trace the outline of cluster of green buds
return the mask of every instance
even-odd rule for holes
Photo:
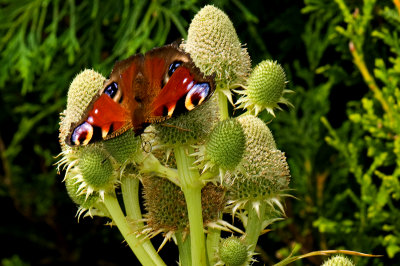
[[[76,76],[69,88],[67,107],[61,116],[60,139],[62,150],[59,168],[65,170],[65,183],[70,197],[79,206],[78,215],[99,215],[109,217],[118,228],[141,263],[145,265],[165,265],[153,247],[151,237],[162,233],[165,240],[162,246],[171,238],[178,245],[181,265],[247,265],[254,261],[254,252],[259,236],[268,231],[267,226],[284,217],[283,197],[287,196],[290,174],[285,154],[277,148],[272,134],[266,123],[257,117],[258,113],[265,111],[275,115],[274,110],[279,109],[279,104],[290,104],[283,96],[290,91],[285,89],[287,82],[283,68],[274,61],[265,60],[252,69],[249,54],[240,42],[232,23],[226,14],[216,7],[209,5],[200,10],[191,22],[187,38],[180,47],[190,54],[197,67],[207,75],[215,74],[216,92],[209,100],[193,110],[159,124],[150,125],[140,137],[129,131],[112,139],[79,147],[70,147],[64,142],[71,124],[79,122],[90,101],[102,87],[105,78],[92,70],[86,70]],[[228,104],[245,111],[239,117],[231,117],[228,110]],[[241,225],[236,226],[222,219],[224,212],[241,221]],[[236,236],[225,239],[221,237],[221,231],[227,231]],[[141,213],[140,204],[143,200],[145,214]],[[233,94],[237,94],[235,104]],[[140,182],[144,188],[139,189]]]

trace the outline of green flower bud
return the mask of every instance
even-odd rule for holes
[[[90,209],[99,199],[99,194],[97,193],[92,193],[91,195],[87,196],[85,195],[87,194],[82,192],[80,186],[80,182],[75,179],[74,176],[78,175],[77,171],[74,169],[67,173],[65,180],[66,189],[69,196],[72,200],[75,203],[84,209]]]
[[[250,58],[246,50],[242,46],[232,23],[227,15],[219,9],[211,5],[207,5],[198,12],[193,19],[188,30],[188,36],[186,42],[183,43],[184,50],[189,53],[192,59],[202,72],[208,75],[216,74],[215,78],[217,83],[227,84],[238,83],[243,84],[247,78],[251,70],[251,65]]]
[[[340,255],[336,255],[331,257],[322,264],[322,266],[355,266],[355,265],[352,260],[351,260],[344,256]]]
[[[62,149],[64,150],[67,148],[65,143],[65,139],[69,132],[71,123],[78,122],[82,117],[82,116],[93,97],[97,94],[100,89],[102,89],[105,79],[102,75],[97,72],[93,70],[86,69],[76,76],[72,82],[69,88],[67,100],[67,107],[65,111],[61,114],[60,119],[60,131],[59,138]]]
[[[241,117],[235,118],[242,126],[246,140],[246,148],[241,165],[235,172],[226,174],[224,178],[224,182],[227,189],[227,195],[232,207],[233,213],[239,208],[245,207],[247,202],[251,202],[258,212],[258,206],[267,202],[277,205],[283,213],[283,207],[279,202],[273,199],[279,198],[283,191],[287,189],[290,179],[290,173],[286,158],[284,153],[276,149],[276,145],[271,132],[262,120],[251,115]]]
[[[240,239],[236,237],[232,236],[221,241],[219,247],[219,254],[220,260],[228,266],[236,266],[247,265],[250,260],[247,245]]]
[[[216,97],[211,97],[208,101],[202,104],[191,111],[170,119],[160,124],[155,124],[154,127],[149,128],[146,132],[154,132],[156,136],[155,142],[160,145],[169,146],[189,144],[193,144],[202,140],[207,136],[218,120],[219,115],[218,108],[216,101]]]
[[[276,149],[276,144],[273,136],[270,130],[266,124],[259,118],[251,115],[245,115],[247,116],[242,116],[235,119],[241,124],[244,131],[246,138],[246,155],[254,157],[261,155],[257,153],[260,149],[260,147],[265,147],[268,149]]]
[[[147,217],[149,227],[151,227],[153,231],[158,231],[160,230],[164,232],[182,230],[186,228],[188,224],[185,198],[183,193],[179,187],[166,179],[157,177],[145,177],[143,180],[143,192],[145,209],[147,210],[146,219]]]
[[[126,162],[128,160],[134,159],[135,154],[139,151],[141,147],[141,143],[140,138],[135,136],[135,134],[132,130],[128,130],[128,131],[114,138],[108,140],[104,142],[104,146],[107,151],[114,157],[117,162],[121,164]]]
[[[289,90],[285,90],[286,84],[286,76],[284,71],[280,64],[275,61],[269,60],[265,60],[258,64],[254,69],[249,77],[246,89],[238,92],[245,95],[237,101],[240,108],[246,108],[251,111],[254,111],[256,115],[260,112],[265,109],[274,116],[273,108],[279,108],[278,103],[291,104],[283,97],[284,93],[290,92]]]
[[[69,132],[71,124],[78,122],[81,118],[87,107],[93,98],[103,86],[105,79],[102,75],[92,70],[86,69],[76,76],[72,82],[69,88],[67,102],[67,108],[60,115],[60,130],[59,137],[60,145],[62,150],[61,154],[62,158],[58,162],[58,171],[64,165],[63,169],[66,168],[66,172],[73,168],[79,161],[81,155],[80,151],[85,149],[81,147],[71,147],[65,144],[65,140]],[[93,188],[88,190],[86,187],[85,192],[90,196],[93,192]],[[84,180],[79,180],[78,183],[81,184]]]
[[[81,149],[81,153],[79,163],[78,165],[81,172],[83,181],[90,187],[95,190],[107,190],[114,185],[113,170],[111,162],[109,159],[109,155],[104,152],[101,148],[94,146],[88,146]]]
[[[219,122],[212,131],[206,144],[205,159],[225,170],[231,169],[232,170],[241,162],[245,149],[245,136],[242,127],[240,123],[233,119],[227,119]]]
[[[284,90],[286,85],[286,76],[284,71],[280,64],[279,65],[276,61],[266,60],[258,64],[252,72],[248,81],[247,94],[250,99],[257,104],[267,107],[274,107],[279,101],[282,96]]]
[[[235,202],[245,202],[249,200],[258,201],[268,200],[278,195],[283,190],[287,189],[290,179],[290,174],[288,165],[284,153],[278,150],[269,150],[263,149],[263,156],[254,161],[248,161],[242,165],[245,171],[238,171],[227,179],[229,199]]]
[[[226,205],[225,189],[221,186],[214,185],[213,183],[209,182],[202,189],[201,194],[202,206],[203,210],[202,213],[204,224],[208,224],[208,223],[217,221],[220,217],[220,216]]]
[[[146,215],[148,227],[154,232],[163,232],[165,233],[179,231],[187,231],[189,225],[186,202],[181,188],[164,178],[154,177],[143,177],[143,190],[144,204],[147,211]],[[205,224],[218,219],[225,205],[225,190],[221,187],[208,183],[202,190],[203,221]]]

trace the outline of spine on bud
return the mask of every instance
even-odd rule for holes
[[[68,195],[69,195],[73,202],[80,206],[81,208],[85,209],[89,209],[99,200],[99,196],[96,192],[88,196],[84,193],[83,194],[80,188],[80,184],[73,176],[77,175],[76,170],[73,170],[69,172],[68,173],[65,179],[65,183]]]

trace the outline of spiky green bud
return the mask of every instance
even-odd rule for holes
[[[289,90],[285,90],[286,84],[286,76],[284,71],[280,64],[275,61],[269,60],[265,60],[257,65],[252,72],[248,80],[248,85],[244,91],[239,91],[239,93],[245,95],[236,102],[240,104],[239,107],[247,109],[254,112],[256,115],[260,112],[265,109],[273,115],[274,115],[274,109],[279,108],[278,103],[291,104],[282,96]]]
[[[187,216],[186,204],[183,193],[179,187],[166,179],[157,177],[147,177],[143,179],[143,189],[144,203],[147,213],[148,225],[155,231],[161,230],[165,232],[181,230],[185,229],[188,223]]]
[[[337,255],[331,257],[322,264],[321,266],[355,266],[355,264],[353,262],[353,261],[346,257],[341,255]]]
[[[60,131],[59,137],[61,146],[64,151],[65,147],[65,139],[69,132],[71,123],[78,122],[82,117],[82,116],[93,97],[94,97],[103,86],[105,79],[101,74],[93,70],[87,69],[76,76],[69,87],[67,101],[67,107],[65,111],[61,114]]]
[[[121,164],[127,162],[125,161],[134,159],[135,154],[140,150],[141,146],[140,138],[136,136],[132,130],[130,130],[114,138],[108,140],[104,142],[104,146],[108,152],[112,155],[117,162]]]
[[[209,182],[202,189],[201,194],[201,198],[203,211],[202,213],[204,224],[218,220],[226,204],[225,190],[222,186],[218,186],[213,184]]]
[[[169,146],[189,144],[193,144],[202,140],[207,136],[217,121],[219,116],[218,107],[215,97],[212,97],[206,102],[197,107],[191,111],[168,120],[163,123],[155,124],[154,127],[148,129],[146,132],[154,132],[156,137],[155,140],[156,144]]]
[[[90,187],[96,190],[106,190],[113,186],[114,181],[113,178],[113,168],[110,160],[109,159],[109,155],[105,153],[103,149],[95,146],[89,146],[81,149],[81,153],[78,166],[82,174],[83,181]]]
[[[247,89],[248,97],[255,103],[265,107],[274,107],[279,101],[282,96],[285,87],[286,81],[286,76],[284,71],[280,64],[275,61],[269,60],[265,60],[258,64],[252,72],[248,80],[248,85]]]
[[[232,236],[221,241],[219,247],[219,254],[220,260],[228,266],[237,266],[246,265],[250,261],[249,256],[248,248],[246,244],[240,239],[236,237]]]
[[[242,159],[245,149],[245,136],[242,127],[240,123],[233,119],[227,119],[219,122],[212,131],[206,144],[205,159],[223,169],[233,169],[239,164]]]
[[[236,118],[238,122],[242,125],[243,130],[246,137],[246,154],[253,157],[262,155],[257,153],[261,147],[265,147],[268,149],[276,149],[276,144],[273,136],[270,130],[266,124],[259,118],[252,115],[247,115]]]
[[[211,5],[207,5],[198,12],[193,19],[188,30],[188,36],[186,42],[183,43],[184,50],[190,54],[196,65],[200,68],[202,72],[208,75],[216,74],[215,78],[217,83],[227,84],[238,83],[243,84],[249,75],[251,68],[250,58],[246,50],[242,46],[232,23],[228,16],[221,10]]]
[[[86,209],[90,209],[99,199],[99,194],[97,193],[92,193],[91,195],[87,196],[86,197],[86,193],[82,193],[80,185],[80,183],[77,179],[73,178],[78,174],[75,169],[73,170],[68,172],[65,179],[65,183],[68,195],[69,195],[73,202],[80,206],[81,208]]]
[[[245,207],[247,202],[251,202],[257,206],[266,202],[277,203],[274,198],[279,197],[288,186],[290,179],[290,173],[285,154],[277,149],[271,132],[262,120],[252,115],[236,118],[243,127],[246,140],[246,148],[241,165],[241,168],[233,173],[226,174],[224,181],[228,191],[228,197],[234,212],[240,207]]]
[[[153,232],[174,232],[178,230],[187,230],[189,225],[186,202],[182,190],[176,185],[166,179],[157,177],[145,177],[143,180],[143,190],[144,204],[147,211],[146,215],[148,227],[152,229]],[[209,222],[217,220],[225,205],[225,194],[223,188],[212,184],[213,183],[208,183],[202,190],[203,220],[205,224]]]
[[[284,153],[278,150],[265,150],[264,156],[259,158],[256,162],[249,162],[244,164],[245,171],[235,173],[230,179],[228,189],[231,200],[236,201],[259,200],[267,200],[279,194],[282,190],[287,189],[290,179],[290,175],[289,170]]]

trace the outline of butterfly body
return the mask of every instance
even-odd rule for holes
[[[65,142],[70,145],[85,145],[96,141],[109,139],[119,135],[128,130],[132,129],[137,134],[141,134],[146,126],[153,123],[159,123],[179,114],[190,111],[210,97],[215,89],[213,76],[204,76],[194,64],[188,54],[179,49],[176,45],[172,44],[151,50],[145,54],[137,54],[125,60],[117,62],[104,86],[90,103],[79,122],[71,124],[70,132]]]

